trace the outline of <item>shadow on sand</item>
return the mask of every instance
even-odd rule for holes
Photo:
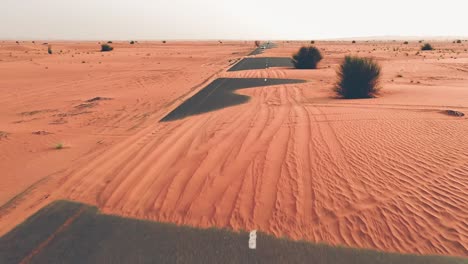
[[[251,97],[234,93],[235,90],[249,88],[284,84],[301,83],[305,82],[304,80],[286,79],[274,79],[252,78],[220,78],[215,80],[206,87],[187,100],[159,121],[162,122],[166,122],[181,119],[190,116],[208,112],[227,107],[245,103],[251,98]]]

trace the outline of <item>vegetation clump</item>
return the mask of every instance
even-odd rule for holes
[[[421,48],[422,51],[427,51],[432,50],[434,49],[431,44],[427,43],[425,43]]]
[[[53,53],[52,48],[49,44],[48,49],[48,54],[52,54]]]
[[[0,140],[3,138],[8,138],[9,133],[4,131],[0,131]]]
[[[131,46],[132,45],[135,44],[135,41],[131,40],[133,41],[130,41]]]
[[[255,40],[255,46],[258,47],[259,47],[261,43],[259,43],[261,42],[257,40],[256,42]]]
[[[102,44],[101,47],[101,52],[106,52],[114,50],[112,49],[114,48],[107,44]]]
[[[408,45],[409,43],[410,42],[406,41],[402,44]]]
[[[337,94],[342,97],[347,99],[368,98],[374,97],[378,91],[378,85],[381,72],[381,68],[379,64],[371,58],[364,58],[353,56],[346,56],[341,64],[337,73],[339,79],[334,89]]]
[[[318,64],[323,58],[320,52],[317,48],[313,46],[308,46],[310,47],[301,47],[297,53],[293,55],[292,59],[292,63],[293,63],[295,68],[300,69],[316,69]]]
[[[461,40],[457,40],[456,42],[457,44],[461,44],[463,42]]]

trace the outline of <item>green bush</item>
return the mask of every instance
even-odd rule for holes
[[[422,52],[423,51],[433,50],[434,49],[431,44],[427,43],[425,43],[421,48]]]
[[[377,86],[379,81],[381,70],[380,65],[371,58],[363,58],[352,56],[346,56],[343,61],[337,73],[339,79],[334,89],[337,94],[342,97],[347,99],[366,98],[374,97],[378,90]]]
[[[322,59],[323,58],[320,52],[317,48],[313,46],[308,46],[310,47],[301,47],[297,53],[293,55],[292,60],[293,63],[296,69],[316,69],[318,64]]]
[[[101,47],[101,52],[106,52],[114,50],[112,49],[114,48],[107,44],[102,44]]]

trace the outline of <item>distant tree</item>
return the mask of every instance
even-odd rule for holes
[[[112,49],[114,48],[107,44],[102,44],[101,47],[101,52],[106,52],[114,50]]]
[[[421,48],[422,51],[429,51],[434,49],[431,44],[427,43],[425,43]]]

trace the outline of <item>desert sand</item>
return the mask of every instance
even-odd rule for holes
[[[468,256],[468,118],[449,116],[443,112],[448,109],[468,113],[468,43],[433,42],[436,50],[417,53],[421,44],[415,42],[405,45],[401,42],[316,42],[324,57],[317,70],[297,70],[285,67],[227,72],[231,65],[253,51],[252,42],[141,42],[134,45],[121,42],[113,43],[114,51],[101,54],[97,42],[73,43],[69,42],[51,43],[55,54],[47,55],[47,45],[37,42],[0,42],[0,155],[0,235],[5,233],[50,202],[61,198],[98,206],[104,213],[202,227],[224,227],[236,230],[258,229],[269,234],[316,242],[405,253]],[[245,103],[165,122],[159,121],[186,100],[218,78],[275,78],[298,79],[306,82],[247,88],[234,92],[251,98]],[[340,100],[330,91],[336,80],[335,72],[341,59],[348,54],[375,57],[383,66],[382,91],[376,99]],[[288,57],[306,42],[277,42],[278,46],[254,57]],[[64,149],[54,149],[61,142]]]

